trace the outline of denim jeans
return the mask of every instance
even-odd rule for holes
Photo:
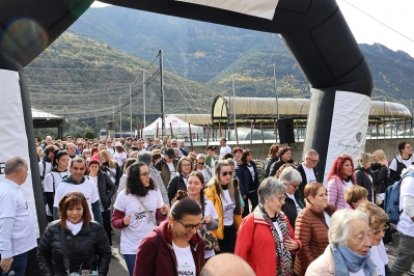
[[[2,276],[8,276],[12,270],[15,273],[10,275],[19,276],[24,276],[25,274],[27,264],[28,256],[28,252],[24,252],[26,253],[18,254],[20,255],[13,256],[13,262],[11,268],[7,273],[2,271],[1,267],[0,270],[0,272]],[[1,260],[1,256],[0,258]]]
[[[130,276],[133,276],[135,264],[135,260],[136,256],[135,254],[123,254],[123,256],[125,260],[129,273]]]

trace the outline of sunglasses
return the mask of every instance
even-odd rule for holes
[[[198,165],[204,165],[206,163],[198,163]]]
[[[225,171],[227,172],[223,172],[222,171],[221,176],[232,176],[233,174],[233,172],[229,171]]]

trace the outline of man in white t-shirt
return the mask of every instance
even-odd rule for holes
[[[397,251],[397,257],[391,269],[393,275],[402,275],[406,272],[410,271],[414,258],[414,250],[413,252],[414,244],[414,177],[412,176],[414,173],[414,165],[411,165],[407,170],[403,170],[403,175],[408,174],[402,179],[400,190],[400,210],[402,210],[399,221],[397,225],[397,230],[399,233],[399,245]]]
[[[226,138],[222,137],[220,139],[220,159],[224,159],[222,158],[227,154],[231,154],[232,152],[231,147],[226,144],[227,142]]]
[[[102,224],[102,217],[100,207],[99,194],[96,186],[84,177],[86,169],[86,162],[83,158],[79,157],[75,157],[72,161],[69,168],[70,174],[64,177],[62,181],[58,187],[55,195],[53,207],[53,215],[54,219],[58,219],[58,208],[60,200],[69,192],[79,192],[83,194],[86,199],[93,219],[98,222]]]
[[[319,161],[319,154],[316,150],[312,149],[310,149],[305,153],[304,157],[304,161],[299,165],[298,165],[297,169],[301,175],[302,179],[302,181],[299,186],[299,187],[295,193],[295,196],[300,198],[304,201],[304,189],[306,184],[319,181],[317,179],[318,175],[316,169],[315,169]]]
[[[28,166],[26,161],[19,157],[13,157],[5,162],[4,173],[5,171],[5,178],[0,184],[0,275],[8,275],[8,272],[14,271],[15,275],[25,275],[29,251],[37,246],[35,233],[34,222],[26,200],[25,200],[20,186],[24,184],[28,175]]]

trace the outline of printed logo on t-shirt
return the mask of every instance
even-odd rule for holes
[[[229,203],[224,206],[224,210],[225,212],[229,211],[233,211],[233,210],[235,207],[235,203],[231,202],[232,203]]]
[[[193,269],[193,268],[194,267],[187,263],[186,263],[179,265],[179,269],[177,273],[178,276],[195,276]]]

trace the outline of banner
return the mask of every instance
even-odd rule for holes
[[[19,156],[27,161],[29,169],[29,173],[25,183],[21,186],[26,200],[33,216],[33,221],[36,231],[39,229],[32,183],[32,177],[30,167],[30,160],[28,150],[28,143],[25,124],[19,76],[19,73],[15,71],[0,69],[0,105],[1,103],[0,112],[0,182],[4,177],[4,162],[14,156]],[[40,235],[37,232],[37,237]]]
[[[358,155],[364,151],[365,147],[366,137],[368,125],[368,119],[370,107],[370,97],[358,93],[343,91],[336,91],[334,107],[328,148],[326,162],[324,178],[324,183],[327,183],[326,178],[330,170],[334,160],[341,154],[349,154],[353,159],[355,166]]]
[[[185,2],[195,4],[207,6],[239,13],[271,20],[273,19],[277,5],[280,0],[228,0],[224,1],[220,0],[175,0],[178,1]]]

